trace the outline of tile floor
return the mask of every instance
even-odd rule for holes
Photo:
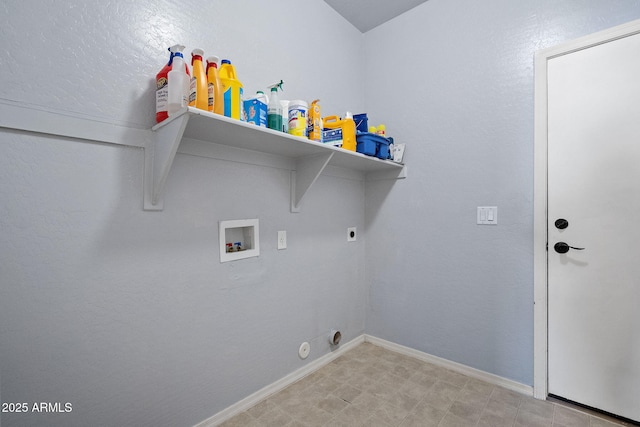
[[[377,426],[463,427],[474,426],[500,427],[506,426],[557,427],[616,427],[624,424],[575,410],[563,405],[538,400],[368,343],[363,343],[319,370],[282,390],[222,424],[223,427],[269,427],[326,426],[336,427]]]

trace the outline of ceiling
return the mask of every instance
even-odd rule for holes
[[[427,1],[428,0],[323,0],[359,30],[364,33]]]

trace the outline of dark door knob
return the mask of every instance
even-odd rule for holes
[[[563,242],[559,242],[554,245],[555,252],[562,254],[567,253],[570,249],[579,250],[583,250],[586,248],[580,248],[569,246],[567,243]]]
[[[555,220],[555,224],[556,228],[561,229],[565,229],[568,227],[569,223],[566,219],[561,219],[563,218]]]

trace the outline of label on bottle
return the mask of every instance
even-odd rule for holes
[[[156,113],[167,112],[168,96],[168,81],[166,77],[160,77],[156,82],[157,87],[156,94]]]
[[[209,111],[213,111],[214,109],[214,84],[209,82],[208,87],[208,107]]]
[[[192,77],[190,81],[189,92],[188,104],[191,106],[195,105],[196,99],[196,92],[197,82],[195,77]]]

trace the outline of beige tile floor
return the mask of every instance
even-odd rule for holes
[[[368,343],[363,343],[319,370],[271,396],[244,412],[225,422],[221,426],[264,427],[329,426],[334,427],[374,426],[387,427],[391,426],[450,427],[484,426],[491,427],[514,426],[549,427],[616,427],[624,424],[575,410],[564,405],[538,400]]]

